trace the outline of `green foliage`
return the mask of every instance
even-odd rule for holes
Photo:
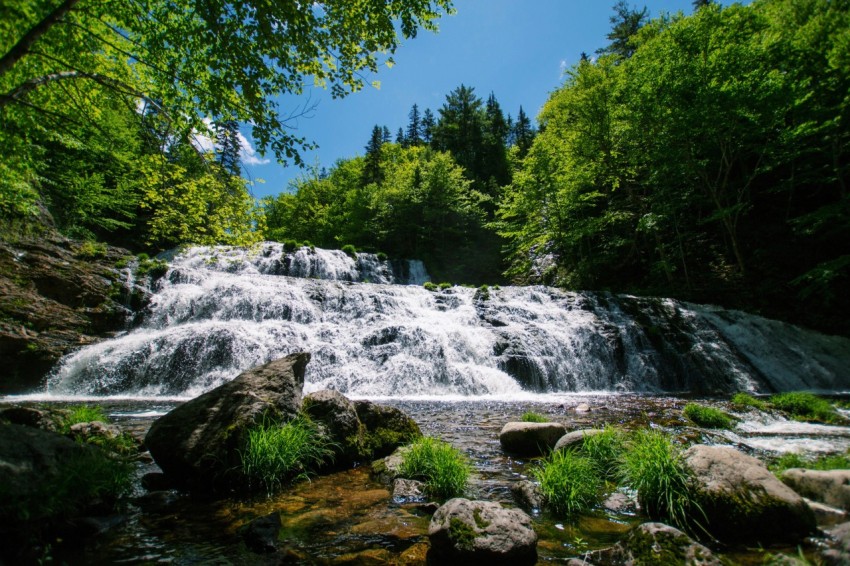
[[[800,468],[818,470],[850,469],[850,453],[840,454],[832,454],[817,457],[813,459],[804,457],[795,453],[786,453],[771,462],[769,465],[770,470],[778,476],[782,474],[785,470],[793,468]]]
[[[438,286],[430,281],[426,281],[423,285],[424,288],[429,291],[434,292],[438,290]]]
[[[768,403],[765,401],[743,392],[738,392],[731,398],[731,402],[734,406],[744,408],[752,408],[760,410],[764,410],[768,408]]]
[[[527,411],[522,415],[520,420],[523,422],[535,422],[540,423],[549,422],[549,419],[542,415],[538,413],[531,411]]]
[[[454,286],[450,283],[446,282],[442,282],[438,284],[438,286],[439,290],[443,291],[451,288]]]
[[[630,439],[623,457],[622,474],[626,485],[637,491],[639,502],[648,516],[654,520],[668,521],[674,526],[685,529],[689,528],[695,519],[695,504],[689,491],[688,475],[684,467],[680,450],[664,433],[649,429],[643,429],[635,432]]]
[[[733,420],[729,415],[718,409],[694,403],[688,403],[683,410],[683,415],[698,426],[709,428],[730,429],[733,425]]]
[[[150,276],[153,280],[163,276],[168,271],[168,264],[165,260],[159,259],[151,259],[145,254],[140,254],[138,257],[138,265],[136,271],[136,275],[139,277],[143,277]]]
[[[810,420],[828,423],[839,422],[843,420],[829,401],[810,393],[800,392],[791,392],[774,395],[770,397],[770,403],[774,408],[787,413],[798,419],[805,420]]]
[[[82,259],[96,259],[105,257],[107,251],[106,244],[99,242],[85,241],[80,244],[75,253],[75,256]]]
[[[582,440],[581,453],[589,458],[594,464],[601,477],[610,481],[620,480],[620,469],[626,447],[626,440],[623,431],[615,427],[606,426],[601,433],[593,435],[585,435]]]
[[[449,537],[456,547],[460,549],[470,550],[473,548],[475,536],[475,530],[462,520],[456,517],[450,518]]]
[[[533,473],[536,478],[540,483],[540,488],[548,506],[553,512],[559,515],[570,516],[589,510],[599,501],[602,485],[602,480],[594,463],[590,458],[578,454],[572,451],[560,450],[551,453]]]
[[[481,285],[476,291],[474,296],[474,300],[481,301],[488,301],[490,298],[489,286],[485,285]]]
[[[70,409],[62,419],[58,430],[63,434],[67,434],[70,430],[71,426],[75,424],[92,422],[97,421],[104,422],[108,422],[108,418],[104,411],[100,406],[92,405],[79,405]]]
[[[283,242],[283,248],[285,252],[290,253],[294,252],[299,248],[298,243],[294,240],[288,239]]]
[[[384,262],[388,260],[388,255],[382,252],[378,252],[376,255],[378,261],[383,262]]]
[[[413,442],[404,453],[400,471],[401,475],[408,478],[423,481],[429,494],[435,497],[448,498],[462,494],[466,487],[470,471],[470,466],[465,456],[458,450],[446,442],[430,437],[422,437]]]
[[[325,438],[320,434],[314,423],[305,417],[300,417],[286,423],[279,424],[269,419],[264,420],[261,424],[249,430],[245,448],[240,454],[243,474],[247,479],[249,489],[263,489],[270,495],[281,488],[286,482],[301,479],[306,479],[312,470],[331,459],[333,454],[332,448]]]
[[[347,255],[352,258],[356,260],[357,256],[357,252],[355,246],[348,244],[350,245],[346,245],[342,246],[341,250]]]

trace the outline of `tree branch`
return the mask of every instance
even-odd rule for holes
[[[62,4],[46,16],[26,33],[0,60],[0,76],[6,73],[16,63],[29,52],[33,44],[55,24],[59,21],[77,4],[79,0],[65,0]]]

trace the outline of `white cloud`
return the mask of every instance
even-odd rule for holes
[[[270,163],[270,159],[260,157],[256,152],[249,140],[239,131],[238,137],[241,148],[240,154],[240,158],[244,164],[251,165],[264,165]]]

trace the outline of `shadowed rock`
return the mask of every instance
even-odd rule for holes
[[[520,455],[535,456],[543,454],[554,448],[559,439],[567,432],[563,424],[551,422],[544,423],[524,422],[509,422],[502,429],[499,436],[500,443],[504,451]]]

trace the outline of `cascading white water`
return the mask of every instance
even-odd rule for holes
[[[570,293],[547,287],[509,287],[489,290],[489,298],[474,289],[455,287],[440,291],[392,283],[420,283],[428,278],[420,261],[395,268],[371,254],[359,254],[356,261],[339,251],[301,249],[287,253],[280,244],[266,244],[254,248],[194,247],[178,253],[151,299],[143,324],[123,335],[82,349],[64,358],[48,380],[49,393],[67,395],[129,394],[147,396],[194,396],[236,376],[241,371],[299,350],[313,353],[306,375],[306,390],[332,388],[354,396],[516,395],[522,392],[627,391],[715,393],[741,390],[848,389],[850,381],[850,340],[832,338],[745,314],[665,300],[586,293]],[[769,351],[770,360],[762,360],[755,344],[784,344]],[[800,356],[805,356],[818,371],[798,375]]]

